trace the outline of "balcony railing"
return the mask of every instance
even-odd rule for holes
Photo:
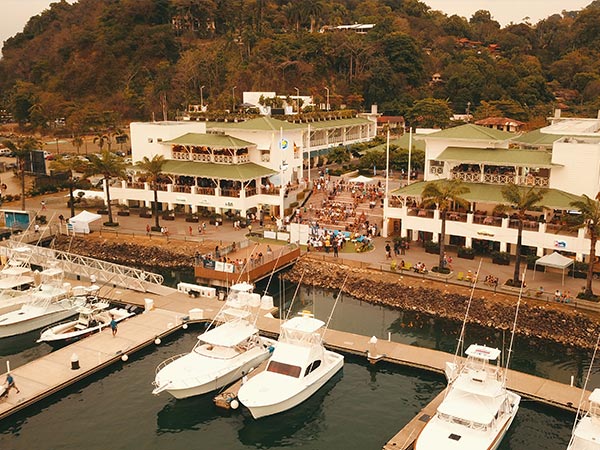
[[[478,223],[484,225],[500,227],[502,226],[502,218],[500,217],[491,216],[483,215],[474,215],[473,217],[473,221],[474,223]]]
[[[173,192],[186,193],[191,193],[192,191],[192,187],[187,185],[173,185]]]
[[[450,178],[453,179],[460,180],[466,182],[471,182],[476,183],[480,182],[481,178],[481,177],[480,173],[474,172],[451,172]]]
[[[215,188],[209,187],[197,187],[196,190],[197,194],[204,195],[215,195]]]
[[[227,197],[239,198],[240,194],[240,190],[238,189],[222,189],[221,191],[221,195]]]
[[[256,188],[245,188],[245,193],[246,197],[250,197],[258,194]]]
[[[447,220],[453,221],[466,222],[467,222],[467,213],[457,212],[449,211],[446,215]]]
[[[428,218],[433,218],[434,216],[434,210],[416,208],[413,208],[409,209],[408,214],[410,216],[414,216]]]
[[[522,176],[518,177],[518,184],[522,185],[533,186],[545,187],[549,187],[549,177],[542,177],[530,175]]]

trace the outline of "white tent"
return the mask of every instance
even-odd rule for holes
[[[74,233],[90,233],[89,224],[92,222],[101,218],[101,215],[89,212],[85,210],[73,217],[68,220],[70,227]]]
[[[564,277],[565,269],[574,263],[573,259],[566,257],[554,251],[553,253],[542,257],[537,260],[534,265],[534,279],[535,277],[535,266],[540,265],[555,268],[562,269],[562,285],[564,285]]]
[[[351,183],[369,183],[373,181],[373,179],[362,175],[355,177],[348,180]]]

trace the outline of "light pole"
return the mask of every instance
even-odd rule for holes
[[[202,85],[200,88],[201,100],[201,111],[203,111],[203,88],[206,86]]]
[[[297,91],[296,92],[297,110],[298,114],[300,113],[300,104],[299,93],[299,89],[296,87],[293,88]]]
[[[235,90],[237,86],[234,86],[232,89],[232,114],[235,110]]]
[[[326,111],[329,111],[330,108],[329,103],[329,98],[330,92],[328,87],[325,87],[326,93]]]

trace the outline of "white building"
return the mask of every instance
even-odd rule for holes
[[[360,117],[304,123],[292,123],[267,117],[261,117],[247,121],[231,122],[203,122],[197,121],[134,123],[130,125],[133,163],[140,161],[145,156],[151,159],[155,155],[163,155],[166,161],[163,167],[164,178],[159,185],[158,200],[162,211],[208,214],[214,213],[245,217],[250,213],[263,213],[281,217],[296,203],[303,200],[303,190],[310,181],[310,172],[306,170],[333,147],[368,141],[375,137],[376,123],[374,119]],[[151,207],[154,197],[153,189],[140,172],[134,172],[128,180],[118,181],[110,188],[111,198],[123,205]]]
[[[557,250],[571,254],[581,261],[589,252],[590,242],[583,229],[573,231],[564,227],[566,215],[575,213],[571,204],[583,194],[593,198],[600,192],[600,118],[592,119],[561,118],[559,111],[547,127],[522,135],[518,135],[469,124],[444,130],[425,136],[425,165],[424,182],[411,184],[391,193],[384,209],[384,236],[399,235],[414,240],[438,240],[441,227],[439,211],[420,208],[421,194],[426,182],[451,179],[462,180],[471,191],[463,196],[469,203],[469,210],[463,211],[458,209],[448,214],[446,224],[446,243],[459,246],[472,247],[484,252],[490,251],[515,252],[517,236],[518,220],[495,212],[496,205],[506,203],[500,191],[505,184],[514,183],[528,189],[533,186],[548,189],[540,207],[529,213],[524,225],[522,245],[538,256]]]

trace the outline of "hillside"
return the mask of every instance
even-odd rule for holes
[[[469,20],[432,11],[418,0],[296,0],[82,0],[72,5],[63,1],[55,3],[46,12],[31,18],[22,32],[6,41],[0,63],[0,102],[21,123],[44,129],[57,118],[65,118],[71,134],[103,128],[121,120],[162,118],[165,110],[171,118],[190,103],[200,103],[200,87],[211,110],[230,108],[233,102],[240,104],[242,91],[255,90],[294,94],[297,87],[302,95],[313,95],[318,103],[324,103],[328,87],[331,107],[367,108],[374,103],[385,113],[406,115],[417,125],[423,114],[410,114],[415,101],[427,98],[441,99],[455,112],[463,113],[468,109],[477,116],[506,115],[526,122],[546,117],[556,105],[575,114],[595,116],[600,104],[598,97],[600,93],[600,3],[596,0],[580,13],[556,14],[536,24],[509,25],[503,28],[485,11],[478,11]],[[332,30],[332,26],[357,23],[376,25],[363,34],[350,30]],[[438,72],[439,80],[432,83],[432,76]]]

